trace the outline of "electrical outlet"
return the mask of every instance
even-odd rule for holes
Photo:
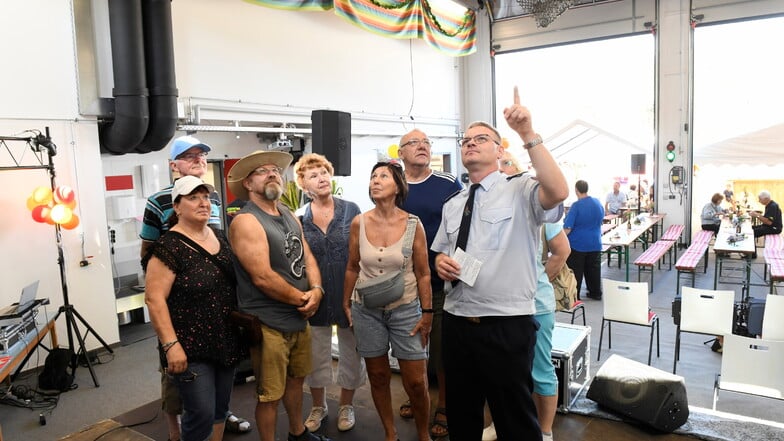
[[[672,194],[670,195],[668,195],[668,199],[672,200],[677,198],[676,197],[676,196]]]

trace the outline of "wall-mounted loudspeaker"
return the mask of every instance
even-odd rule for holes
[[[625,416],[646,424],[663,432],[671,432],[683,425],[688,420],[689,412],[684,378],[613,354],[601,367],[592,382],[586,396],[600,405]]]
[[[631,154],[631,174],[645,174],[646,158],[646,154]]]
[[[312,125],[312,151],[325,156],[332,164],[336,176],[349,176],[351,172],[351,113],[327,110],[314,110],[311,115]]]

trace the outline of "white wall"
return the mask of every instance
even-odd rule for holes
[[[310,109],[331,109],[352,112],[354,130],[367,135],[352,135],[352,176],[337,178],[346,198],[368,210],[367,182],[371,165],[404,133],[416,127],[445,135],[436,139],[435,153],[455,153],[454,138],[460,117],[459,100],[461,60],[438,53],[423,42],[384,38],[360,29],[329,12],[295,12],[270,9],[239,1],[188,0],[172,2],[176,71],[180,100],[184,107],[193,98],[207,99],[224,104],[255,103],[278,111],[281,123],[292,108],[309,114]],[[158,165],[158,182],[168,181],[167,151],[119,156],[100,155],[96,122],[78,115],[76,69],[71,2],[44,0],[5,0],[0,5],[0,15],[6,18],[0,31],[6,58],[15,62],[0,69],[0,135],[13,135],[25,129],[51,127],[53,140],[60,148],[55,160],[58,182],[76,187],[82,224],[75,230],[62,232],[70,301],[110,345],[119,341],[107,227],[118,229],[117,248],[123,273],[135,265],[137,220],[107,220],[106,198],[115,195],[136,197],[138,214],[143,210],[140,166]],[[52,304],[48,312],[51,317],[62,303],[54,228],[33,222],[24,203],[35,186],[48,184],[46,172],[40,170],[0,172],[0,207],[5,215],[0,218],[0,274],[4,283],[0,295],[0,305],[14,302],[23,286],[40,277],[40,296],[50,297]],[[213,146],[212,157],[236,158],[263,147],[252,134],[200,133],[196,135]],[[135,190],[105,193],[104,175],[134,175]],[[0,149],[0,168],[11,165],[12,160]],[[58,321],[61,344],[65,344],[64,320]],[[95,339],[88,337],[88,350],[100,346]],[[91,264],[86,267],[78,266],[84,254]]]
[[[0,32],[6,62],[0,73],[0,136],[14,136],[25,130],[50,128],[52,140],[58,147],[54,162],[57,184],[68,184],[76,190],[78,201],[76,212],[82,224],[74,230],[62,232],[64,264],[70,302],[89,324],[110,344],[119,341],[110,266],[102,192],[103,182],[96,127],[93,121],[78,121],[73,35],[70,2],[41,0],[2,1],[0,16],[4,17]],[[5,305],[17,300],[22,287],[37,279],[41,280],[38,298],[49,297],[51,304],[42,314],[52,317],[63,303],[54,226],[34,223],[25,202],[35,187],[50,184],[47,170],[16,170],[0,171],[0,211],[0,278],[4,282],[0,291],[0,304]],[[8,143],[9,149],[0,148],[0,167],[14,167],[13,156],[24,165],[35,164],[32,150],[19,143]],[[61,344],[67,345],[65,319],[59,319],[57,328]],[[86,341],[89,350],[100,344],[90,336]],[[44,361],[45,353],[33,358],[28,368],[37,360]],[[79,263],[85,257],[91,264],[80,268]]]

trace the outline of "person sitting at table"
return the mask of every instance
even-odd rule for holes
[[[604,209],[607,213],[614,214],[620,214],[620,211],[624,206],[626,202],[627,198],[625,193],[620,192],[620,182],[616,181],[613,185],[613,191],[607,195]]]
[[[735,204],[733,187],[731,183],[727,183],[726,188],[723,193],[724,193],[724,197],[727,202],[731,208]]]
[[[702,230],[712,231],[714,234],[718,234],[721,221],[720,216],[727,213],[727,210],[721,207],[721,203],[724,198],[720,193],[715,193],[712,197],[710,202],[703,207],[701,215],[701,226]]]
[[[782,229],[782,215],[780,207],[776,202],[772,200],[770,192],[766,190],[762,190],[758,195],[758,200],[765,208],[763,213],[756,211],[750,211],[749,213],[752,218],[756,218],[760,224],[752,226],[755,238],[767,235],[776,235],[781,233]],[[756,250],[751,258],[757,258]]]
[[[631,184],[629,188],[629,192],[627,194],[627,206],[631,208],[637,208],[639,203],[637,184]]]

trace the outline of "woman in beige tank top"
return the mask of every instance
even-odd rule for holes
[[[427,347],[432,320],[431,287],[426,238],[423,226],[418,220],[410,259],[404,259],[402,250],[409,214],[400,208],[407,194],[407,186],[401,166],[397,163],[379,162],[372,168],[368,193],[376,207],[352,220],[349,242],[349,257],[344,284],[344,308],[356,335],[358,352],[365,360],[373,399],[385,432],[385,441],[397,440],[390,389],[391,370],[388,354],[391,345],[393,355],[398,359],[403,385],[411,400],[419,441],[429,441],[428,420],[430,404],[426,371]],[[404,263],[405,290],[401,298],[381,308],[365,307],[354,290],[357,281],[379,276],[390,271],[400,270]]]

